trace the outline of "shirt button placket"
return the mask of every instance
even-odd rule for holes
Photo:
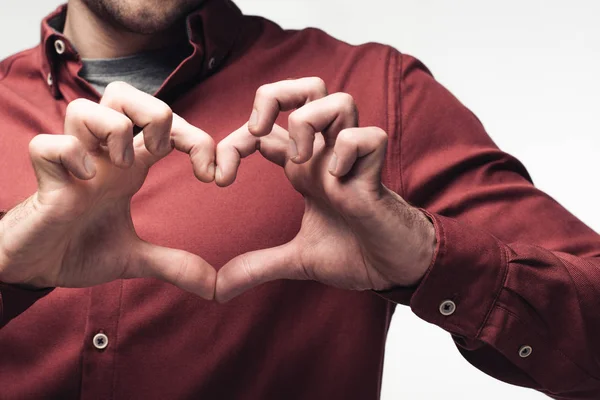
[[[118,350],[118,333],[117,329],[119,324],[123,285],[123,281],[117,281],[97,286],[90,289],[90,303],[86,327],[82,359],[81,400],[113,398],[113,384],[115,373],[115,356]]]
[[[94,347],[99,350],[104,350],[108,345],[108,339],[107,335],[101,332],[95,335],[92,342],[93,342]]]

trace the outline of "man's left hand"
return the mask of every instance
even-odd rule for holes
[[[302,78],[262,86],[257,92],[249,123],[232,133],[217,146],[217,184],[224,187],[234,182],[240,160],[258,150],[265,158],[283,167],[287,177],[295,189],[305,197],[305,210],[300,231],[292,241],[278,247],[250,252],[234,258],[221,268],[217,276],[216,300],[224,302],[259,284],[278,279],[314,280],[340,288],[354,290],[386,290],[396,287],[414,286],[420,281],[431,263],[435,245],[435,233],[431,221],[419,210],[411,206],[398,195],[384,186],[381,177],[388,135],[377,127],[358,128],[358,113],[352,96],[344,93],[327,94],[325,83],[320,78]],[[291,111],[287,131],[274,123],[280,112]]]

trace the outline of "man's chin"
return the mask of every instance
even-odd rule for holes
[[[173,28],[173,27],[179,19],[171,20],[153,20],[146,18],[134,17],[130,19],[113,20],[113,23],[120,29],[134,33],[144,35],[151,35],[166,31]]]
[[[167,2],[151,0],[83,0],[90,10],[101,17],[104,20],[109,22],[117,28],[128,31],[133,33],[150,35],[166,31],[174,27],[178,22],[183,21],[188,14],[193,10],[199,7],[203,0],[180,0]]]

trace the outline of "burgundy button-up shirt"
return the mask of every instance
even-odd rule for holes
[[[426,210],[436,225],[437,247],[432,265],[418,287],[381,293],[341,291],[313,282],[278,281],[261,286],[224,305],[203,300],[164,283],[151,279],[119,281],[86,289],[58,289],[35,292],[0,284],[0,399],[376,399],[379,395],[385,339],[395,303],[409,304],[417,315],[451,333],[460,352],[476,367],[504,381],[541,390],[559,399],[600,399],[600,237],[551,198],[534,187],[521,163],[497,148],[474,115],[437,82],[419,61],[379,43],[353,47],[314,29],[287,31],[264,19],[244,16],[229,0],[209,0],[186,20],[193,53],[176,69],[156,95],[186,119],[210,133],[217,142],[247,121],[257,86],[290,77],[319,76],[325,80],[330,92],[344,91],[355,97],[363,126],[374,125],[385,129],[390,137],[382,181],[409,202]],[[195,181],[186,155],[174,153],[153,167],[143,188],[133,199],[132,212],[138,234],[147,241],[195,252],[217,267],[242,252],[278,245],[293,238],[299,227],[304,205],[279,168],[257,155],[245,160],[235,185],[225,189]],[[50,20],[60,23],[66,9],[61,8],[43,22],[41,45],[6,59],[0,65],[0,209],[9,209],[36,191],[36,182],[28,157],[28,142],[38,133],[62,133],[66,105],[79,96],[98,101],[98,95],[78,74],[82,62],[68,40],[48,26]],[[65,51],[58,55],[54,44],[59,38],[65,42]],[[286,117],[277,121],[286,127]]]

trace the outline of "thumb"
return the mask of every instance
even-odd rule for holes
[[[142,241],[139,249],[137,262],[135,267],[129,269],[128,278],[156,278],[172,284],[184,290],[198,295],[208,300],[212,300],[214,296],[216,273],[215,269],[202,258],[194,254],[185,251],[163,247]]]
[[[215,298],[218,302],[226,302],[233,298],[254,287],[267,282],[280,279],[286,279],[305,280],[309,279],[299,259],[299,254],[293,241],[277,247],[245,253],[231,260],[219,270],[216,283]]]

